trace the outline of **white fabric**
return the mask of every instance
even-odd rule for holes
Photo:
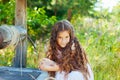
[[[84,80],[83,74],[81,72],[77,71],[73,71],[68,74],[66,78],[64,77],[65,73],[66,72],[61,71],[63,72],[56,72],[55,80]],[[89,73],[90,73],[90,78],[88,75],[88,80],[94,80],[94,78],[93,73],[89,64],[87,64]]]
[[[94,80],[94,75],[91,68],[89,64],[87,64],[89,73],[90,75],[90,77],[88,77],[88,80]]]

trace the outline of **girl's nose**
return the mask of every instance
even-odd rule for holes
[[[66,39],[62,39],[62,42],[65,43],[66,43]]]

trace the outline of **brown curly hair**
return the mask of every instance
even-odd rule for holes
[[[66,73],[66,75],[72,71],[76,71],[75,70],[82,72],[85,79],[86,80],[87,80],[87,74],[89,74],[87,67],[88,60],[87,60],[85,52],[79,43],[79,42],[75,36],[74,33],[73,27],[71,23],[70,22],[66,20],[64,20],[57,22],[53,27],[51,32],[50,45],[49,50],[47,52],[47,58],[48,58],[54,61],[59,65],[60,69],[60,71],[65,71]],[[67,44],[65,48],[61,48],[57,43],[57,37],[59,32],[61,32],[62,31],[68,31],[70,36],[70,40],[68,44]],[[53,72],[49,72],[50,76],[54,76],[53,77],[55,76],[55,72],[51,71]],[[73,50],[72,48],[73,46]]]

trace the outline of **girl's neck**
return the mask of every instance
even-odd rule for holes
[[[57,47],[59,51],[62,51],[60,52],[64,51],[65,48],[63,48],[58,45]]]

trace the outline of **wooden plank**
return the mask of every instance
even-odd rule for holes
[[[15,17],[15,26],[22,26],[27,29],[26,22],[26,10],[27,2],[26,1],[28,0],[16,0],[16,4]]]
[[[27,49],[27,38],[26,36],[24,40],[20,40],[17,46],[16,47],[15,52],[15,56],[13,62],[13,66],[16,67],[26,67],[26,63]],[[26,20],[26,10],[27,0],[16,0],[16,4],[15,17],[15,26],[17,26],[15,27],[20,26],[26,29],[27,31]]]

